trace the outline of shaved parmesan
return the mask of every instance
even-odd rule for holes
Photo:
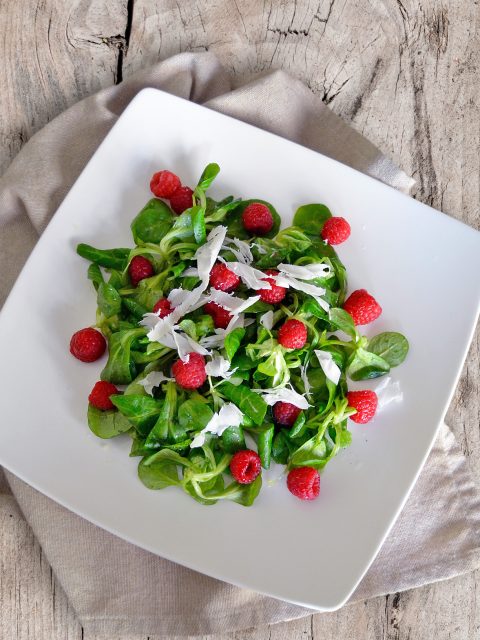
[[[269,310],[260,317],[260,322],[267,330],[271,331],[273,326],[273,311]]]
[[[244,311],[260,299],[260,296],[255,296],[245,299],[240,298],[228,293],[212,288],[208,300],[217,304],[233,314],[236,315]]]
[[[227,227],[220,225],[210,231],[210,232],[205,243],[197,249],[194,258],[197,262],[198,275],[205,289],[208,284],[211,270],[216,261],[226,236]]]
[[[188,277],[192,276],[194,277],[198,277],[198,269],[194,267],[189,267],[182,272],[181,277]]]
[[[313,297],[322,308],[328,312],[330,305],[322,298],[326,291],[325,288],[319,287],[319,286],[304,282],[295,278],[282,273],[278,274],[280,275],[271,276],[276,282],[276,284],[282,287],[295,289],[303,292]]]
[[[324,278],[331,275],[331,270],[328,265],[321,263],[317,263],[300,266],[300,265],[285,264],[281,263],[277,267],[280,273],[302,280],[311,280],[317,278]]]
[[[178,348],[179,354],[185,352],[186,345],[182,339],[175,336],[173,326],[187,313],[203,305],[206,300],[202,295],[209,283],[210,271],[216,261],[227,231],[226,227],[220,225],[210,232],[205,243],[197,249],[194,257],[197,261],[198,276],[201,280],[201,284],[191,291],[180,288],[171,291],[168,298],[174,307],[173,312],[164,318],[158,318],[154,324],[154,314],[145,314],[143,320],[139,322],[150,329],[147,335],[150,341],[156,341],[170,348]],[[193,342],[186,336],[185,340]]]
[[[333,359],[332,354],[329,352],[321,350],[314,350],[314,352],[317,357],[321,367],[327,379],[329,379],[333,384],[337,385],[339,381],[341,373],[340,369]]]
[[[173,349],[177,351],[181,360],[185,362],[188,361],[188,356],[189,352],[194,351],[203,355],[207,355],[209,353],[205,346],[203,346],[195,341],[182,331],[178,325],[174,324],[177,308],[173,312],[164,318],[158,318],[157,324],[146,334],[150,341],[154,341],[159,343],[166,347]]]
[[[248,287],[255,290],[264,289],[271,289],[270,284],[265,279],[265,273],[249,265],[238,262],[225,262],[226,266],[238,276],[239,276]]]
[[[247,325],[250,319],[246,320],[242,314],[232,317],[226,329],[215,329],[215,333],[211,335],[202,337],[200,340],[201,345],[207,348],[216,348],[224,346],[225,337],[236,328],[242,328]]]
[[[142,320],[140,320],[139,324],[151,330],[152,329],[156,326],[159,320],[159,315],[156,313],[146,313],[145,315],[144,313]]]
[[[287,402],[301,409],[307,409],[310,405],[304,396],[295,391],[291,386],[287,387],[278,387],[271,389],[253,389],[253,391],[261,394],[266,403],[270,406],[274,405],[277,402]]]
[[[211,433],[220,436],[227,428],[239,426],[242,422],[243,418],[243,413],[232,403],[226,403],[221,408],[219,412],[214,414],[206,426],[195,437],[190,445],[191,448],[201,447],[205,442],[205,437],[207,433]]]
[[[234,373],[237,369],[230,370],[230,362],[220,355],[216,355],[206,364],[206,371],[207,375],[214,377],[220,377],[225,379],[229,379]]]
[[[189,299],[189,295],[191,291],[181,288],[177,288],[171,290],[167,297],[173,308],[175,308],[182,304]]]
[[[233,238],[226,237],[222,248],[231,251],[238,261],[244,264],[250,265],[254,260],[250,247],[248,243],[235,237]]]
[[[309,396],[311,387],[308,377],[307,372],[307,366],[309,365],[300,365],[301,378],[304,385],[305,392],[306,396]]]
[[[263,255],[267,253],[267,249],[261,245],[257,244],[259,243],[252,242],[250,246],[252,247],[256,247],[259,254]]]
[[[159,386],[162,382],[171,381],[174,379],[166,376],[162,372],[156,371],[152,371],[146,375],[143,379],[138,382],[145,390],[147,394],[152,395],[153,389]]]

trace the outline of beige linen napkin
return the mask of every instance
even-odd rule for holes
[[[0,251],[3,295],[8,291],[32,246],[85,164],[133,96],[144,87],[157,87],[229,114],[320,151],[408,193],[413,182],[371,144],[332,113],[298,81],[281,72],[272,72],[234,90],[228,75],[212,54],[180,54],[116,86],[102,91],[68,109],[38,133],[24,147],[0,181]],[[107,635],[136,634],[194,635],[226,632],[295,618],[310,614],[308,610],[209,578],[142,550],[98,528],[50,500],[8,472],[11,489],[87,632]],[[374,563],[353,596],[352,601],[402,590],[461,574],[480,566],[480,496],[470,477],[465,459],[447,426],[442,426],[436,444],[402,513]],[[3,508],[8,508],[10,498],[4,497]]]

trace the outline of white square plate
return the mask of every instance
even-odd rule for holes
[[[2,394],[2,425],[0,431],[0,463],[34,487],[85,518],[139,546],[214,577],[282,599],[322,610],[334,610],[346,601],[369,566],[404,503],[428,453],[455,386],[475,326],[480,296],[480,233],[364,175],[301,146],[205,108],[149,88],[133,100],[78,179],[35,248],[0,316],[0,339]],[[106,248],[131,245],[129,223],[149,198],[149,178],[157,168],[168,167],[180,175],[186,184],[194,184],[205,164],[218,161],[222,171],[211,191],[213,196],[235,195],[272,201],[288,225],[298,204],[321,202],[350,221],[353,235],[338,251],[350,274],[350,288],[366,287],[380,302],[385,312],[365,333],[396,329],[407,336],[412,347],[406,362],[392,373],[404,392],[404,402],[388,406],[368,426],[353,426],[353,444],[329,464],[322,476],[322,494],[315,503],[302,503],[289,494],[284,484],[264,488],[251,509],[227,502],[205,508],[174,487],[158,492],[147,490],[136,477],[138,458],[128,458],[130,441],[125,436],[103,443],[89,431],[86,420],[87,396],[104,363],[85,365],[72,358],[67,350],[72,333],[94,321],[95,297],[86,276],[86,263],[74,253],[78,241]]]

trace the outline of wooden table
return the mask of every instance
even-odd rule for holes
[[[474,0],[206,0],[3,0],[0,7],[0,172],[4,169],[31,135],[72,103],[133,73],[140,68],[182,51],[213,51],[239,80],[272,68],[283,68],[300,78],[336,112],[374,142],[418,181],[415,197],[475,226],[479,226],[480,153],[480,84],[478,80],[480,5]],[[316,615],[299,621],[210,639],[366,639],[411,640],[480,638],[480,608],[477,603],[480,574],[474,573],[446,582],[346,607],[336,613]],[[28,526],[14,509],[0,526],[0,638],[7,640],[80,640],[85,635]],[[447,418],[470,461],[473,474],[480,480],[479,336],[478,331]]]

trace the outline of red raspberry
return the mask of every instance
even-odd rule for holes
[[[278,425],[292,427],[300,413],[301,413],[301,409],[290,403],[280,401],[275,403],[273,407],[273,414],[275,421]]]
[[[236,452],[233,456],[230,462],[230,470],[234,479],[241,484],[250,484],[257,478],[261,471],[261,462],[260,458],[256,452],[247,449]]]
[[[232,317],[228,311],[216,303],[214,302],[209,302],[204,305],[204,311],[208,314],[212,316],[214,323],[215,328],[226,329]]]
[[[305,466],[292,469],[287,476],[287,487],[292,494],[302,500],[312,500],[318,497],[320,490],[320,476],[317,470],[312,467]]]
[[[378,398],[376,393],[371,390],[362,390],[358,391],[352,391],[347,393],[348,406],[356,409],[357,413],[349,417],[351,420],[359,424],[364,424],[369,422],[374,416],[376,412],[378,404]]]
[[[267,234],[273,228],[274,222],[272,215],[269,209],[266,205],[259,203],[250,203],[245,209],[242,215],[242,219],[244,227],[249,233],[260,236]]]
[[[88,398],[90,404],[98,409],[104,411],[114,409],[116,408],[110,399],[110,395],[119,394],[119,390],[112,383],[105,381],[97,381],[95,384]]]
[[[364,289],[360,289],[355,291],[348,297],[343,306],[343,309],[351,315],[354,321],[355,325],[364,325],[372,322],[380,316],[382,312],[382,308],[373,297]]]
[[[347,240],[351,232],[350,224],[342,217],[331,217],[326,220],[321,231],[321,238],[332,245],[337,245]]]
[[[236,289],[240,282],[240,278],[223,263],[216,263],[213,267],[210,274],[210,283],[215,289],[227,292],[231,292]]]
[[[271,304],[275,304],[281,302],[285,298],[286,294],[286,289],[282,287],[275,284],[275,280],[272,278],[262,278],[271,285],[271,289],[260,289],[259,293],[261,300],[267,303]],[[278,271],[271,269],[264,271],[268,275],[278,275]]]
[[[290,349],[299,349],[303,347],[307,340],[307,329],[304,323],[295,319],[288,319],[280,328],[278,334],[278,342],[283,346]]]
[[[184,362],[180,359],[175,362],[172,367],[172,372],[178,385],[185,389],[193,390],[199,388],[205,381],[207,377],[205,369],[205,361],[202,355],[195,352],[190,352],[188,362]]]
[[[167,199],[171,197],[175,191],[181,187],[181,182],[178,176],[167,170],[163,170],[155,173],[152,177],[150,183],[150,189],[156,197]]]
[[[140,281],[146,278],[148,278],[154,275],[154,268],[151,262],[142,256],[135,256],[131,261],[128,270],[131,282],[136,287]]]
[[[170,197],[170,206],[174,212],[178,215],[182,213],[193,206],[193,191],[189,187],[183,186],[177,189]]]
[[[153,313],[156,313],[160,318],[164,318],[173,312],[174,308],[172,308],[170,301],[166,298],[160,298],[156,303],[153,308]]]
[[[77,331],[72,337],[70,341],[70,353],[83,362],[92,362],[97,360],[104,354],[106,347],[106,341],[103,335],[97,330],[89,327]]]

